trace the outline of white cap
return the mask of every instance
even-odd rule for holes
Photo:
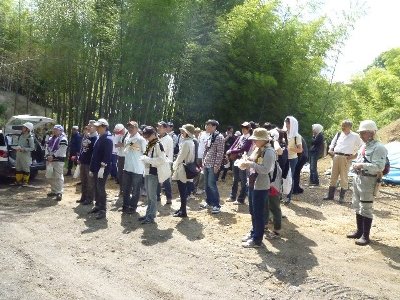
[[[79,127],[77,126],[72,126],[72,129],[79,130]]]
[[[278,141],[279,139],[279,133],[277,129],[275,128],[269,131],[271,137],[274,141]]]
[[[116,124],[114,128],[114,132],[119,132],[123,130],[125,128],[123,124]]]
[[[27,122],[22,125],[23,126],[30,130],[31,132],[33,129],[33,124],[31,122]]]
[[[93,125],[97,127],[98,126],[107,126],[108,128],[109,124],[108,121],[106,119],[102,118],[100,119],[93,124]]]
[[[357,132],[368,131],[372,131],[374,132],[378,130],[378,129],[375,122],[371,120],[365,120],[360,122],[359,129],[358,128]]]
[[[235,137],[241,136],[241,132],[240,131],[236,131],[234,135],[237,136]]]

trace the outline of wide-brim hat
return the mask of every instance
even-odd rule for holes
[[[270,135],[267,129],[263,128],[258,128],[254,129],[253,133],[249,138],[250,140],[269,141],[270,139]]]
[[[190,124],[186,124],[184,125],[180,128],[179,129],[187,133],[189,137],[193,138],[193,137],[195,133],[195,129],[194,125]]]

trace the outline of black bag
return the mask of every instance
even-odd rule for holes
[[[196,177],[200,172],[200,169],[195,162],[191,162],[193,163],[187,163],[189,164],[184,163],[184,167],[187,179],[192,179]]]

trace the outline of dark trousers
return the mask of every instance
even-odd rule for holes
[[[123,179],[124,167],[125,157],[121,156],[117,156],[117,183],[121,184],[120,185],[119,190],[120,188],[120,192],[123,192],[122,183],[123,185]]]
[[[110,173],[111,177],[116,178],[117,178],[117,156],[116,154],[112,154],[111,161],[110,169]]]
[[[75,160],[71,160],[72,157],[77,155],[75,154],[70,154],[68,158],[68,174],[70,174],[74,165],[77,166],[77,162],[75,158]]]
[[[274,228],[274,230],[280,230],[281,228],[282,214],[280,204],[280,195],[275,195],[277,196],[268,196],[268,205],[266,205],[265,210],[265,224],[268,224],[269,220],[269,213],[271,212],[273,216]]]
[[[249,210],[251,215],[252,225],[252,229],[251,231],[253,240],[257,243],[261,243],[264,234],[265,222],[265,210],[269,210],[268,199],[268,190],[257,190],[249,189]]]
[[[318,153],[310,153],[310,180],[309,178],[310,183],[319,185],[319,179],[317,166],[318,158]]]
[[[236,196],[238,202],[244,203],[247,193],[247,175],[246,170],[242,170],[238,168],[240,167],[234,166],[233,169],[233,181],[232,188],[230,196],[230,198],[236,200]],[[239,181],[241,186],[239,195],[237,198],[237,196]]]
[[[300,190],[300,176],[301,170],[307,161],[308,159],[307,157],[301,156],[298,160],[296,164],[296,165],[293,178],[293,192],[296,192]]]
[[[172,200],[172,192],[171,181],[172,180],[168,179],[162,183],[162,188],[163,186],[164,190],[167,200]],[[160,201],[161,199],[161,184],[158,184],[157,191],[157,201]]]
[[[187,186],[187,182],[185,183],[179,180],[177,182],[181,202],[180,211],[184,214],[188,213],[187,212],[186,210],[188,193]]]
[[[100,210],[106,211],[106,194],[105,187],[108,175],[104,175],[103,178],[98,178],[98,173],[93,173],[93,180],[94,184],[93,184],[95,192],[95,206]]]
[[[131,208],[136,209],[140,196],[140,190],[142,182],[143,176],[142,174],[137,174],[132,172],[124,171],[123,172],[123,179],[121,183],[120,184],[123,188],[123,207],[126,208]],[[131,195],[132,192],[132,197]]]
[[[90,165],[86,164],[80,164],[80,169],[81,189],[81,199],[85,201],[93,201],[94,197],[94,193],[93,182],[92,178],[89,177],[89,169]]]

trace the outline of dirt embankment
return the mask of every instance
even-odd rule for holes
[[[63,200],[59,203],[46,198],[47,184],[41,175],[31,188],[15,188],[0,182],[0,299],[363,299],[398,299],[400,292],[400,250],[399,227],[400,199],[395,197],[380,197],[375,204],[375,217],[371,234],[373,241],[368,247],[355,246],[354,241],[345,238],[345,234],[354,228],[355,218],[350,208],[350,194],[342,206],[336,201],[322,201],[326,191],[327,179],[321,178],[325,186],[312,189],[306,187],[304,194],[297,196],[289,207],[282,207],[284,217],[282,239],[264,240],[265,247],[258,249],[243,249],[239,240],[249,230],[250,222],[247,205],[237,207],[230,203],[223,204],[221,214],[215,216],[197,209],[202,197],[189,201],[189,218],[181,220],[172,217],[170,212],[179,207],[179,202],[174,200],[173,206],[160,205],[157,224],[141,225],[136,218],[144,213],[145,197],[137,215],[122,215],[118,210],[119,203],[112,200],[108,204],[109,208],[107,220],[98,221],[86,213],[90,208],[74,203],[78,198],[76,183],[68,178]],[[229,195],[230,184],[219,182],[222,200]],[[111,180],[107,187],[110,201],[116,193],[116,186]],[[390,191],[399,193],[395,188]]]

